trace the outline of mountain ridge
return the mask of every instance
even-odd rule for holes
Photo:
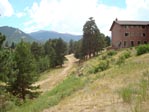
[[[71,39],[76,41],[81,39],[82,35],[77,35],[66,33],[61,33],[54,31],[43,30],[39,30],[39,31],[29,33],[29,35],[33,37],[35,39],[39,41],[47,41],[48,39],[61,38],[65,41],[68,42],[71,40]]]
[[[50,39],[61,38],[65,41],[68,42],[71,40],[72,40],[76,41],[81,39],[82,35],[76,35],[68,33],[60,33],[56,31],[41,30],[29,33],[27,33],[23,31],[18,28],[13,27],[9,26],[0,26],[0,32],[4,35],[6,36],[6,41],[4,41],[9,43],[9,46],[12,42],[17,43],[19,43],[22,39],[27,42],[34,42],[32,41],[41,42],[45,42]]]
[[[18,28],[16,28],[9,26],[1,26],[0,28],[0,32],[4,35],[6,36],[6,40],[5,43],[7,41],[10,45],[13,41],[15,43],[19,43],[22,39],[27,42],[29,42],[38,41],[34,39],[29,35]]]

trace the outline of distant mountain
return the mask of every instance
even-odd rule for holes
[[[19,29],[11,27],[5,26],[2,27],[0,27],[0,32],[6,36],[6,41],[4,42],[8,41],[9,45],[10,44],[13,42],[17,43],[21,41],[22,38],[24,41],[30,42],[37,41],[34,39],[29,35],[25,33]]]
[[[75,35],[63,33],[54,32],[52,31],[47,31],[41,30],[39,31],[30,33],[29,35],[33,37],[35,39],[39,41],[45,42],[46,40],[56,38],[62,38],[64,41],[69,42],[70,39],[71,41],[71,39],[76,41],[77,40],[81,39],[82,36],[80,35]]]

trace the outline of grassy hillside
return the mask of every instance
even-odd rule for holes
[[[82,74],[81,79],[86,79],[85,85],[83,89],[79,90],[73,94],[63,100],[57,105],[51,108],[47,109],[45,109],[45,111],[54,112],[58,112],[56,111],[63,112],[69,112],[69,111],[73,112],[77,112],[81,111],[86,112],[101,112],[99,111],[106,112],[147,112],[149,109],[148,104],[149,106],[149,54],[145,54],[140,56],[136,56],[136,52],[135,49],[127,49],[120,51],[116,52],[112,51],[108,52],[105,52],[101,55],[88,61],[84,63],[77,69],[79,74],[81,73]]]
[[[71,74],[62,82],[50,91],[43,94],[38,98],[34,100],[29,101],[20,107],[15,107],[15,109],[12,109],[11,112],[42,112],[40,111],[49,112],[98,112],[102,111],[103,112],[147,112],[149,109],[148,104],[149,106],[149,53],[144,54],[139,56],[136,55],[136,50],[133,48],[129,49],[125,49],[120,51],[106,51],[102,52],[99,56],[91,59],[83,63],[76,66]]]

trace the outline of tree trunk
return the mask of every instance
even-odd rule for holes
[[[25,101],[25,90],[26,89],[22,88],[22,93],[21,91],[23,101]]]

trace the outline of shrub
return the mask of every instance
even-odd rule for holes
[[[110,56],[116,55],[118,53],[114,50],[111,50],[107,52],[107,55]]]
[[[97,68],[96,66],[94,69],[93,67],[92,73],[97,73],[99,70],[98,66]]]
[[[116,63],[116,64],[120,66],[121,65],[125,62],[125,57],[122,55],[121,57],[120,55]]]
[[[95,70],[98,69],[98,71],[103,71],[109,68],[109,61],[107,60],[103,60],[105,61],[101,61],[98,66],[97,66]]]
[[[126,59],[130,57],[131,57],[131,52],[127,51],[122,54],[124,57]]]
[[[143,55],[141,54],[149,53],[149,44],[143,44],[145,45],[141,45],[136,48],[137,52],[137,55]]]
[[[102,60],[104,61],[100,61],[100,62],[96,67],[92,68],[93,69],[89,72],[92,73],[96,73],[102,71],[103,71],[109,68],[109,61],[107,60]]]
[[[125,58],[126,59],[130,57],[131,57],[131,53],[128,51],[126,51],[120,55],[116,63],[116,64],[120,65],[119,66],[125,62]]]
[[[98,66],[98,69],[101,71],[103,71],[109,68],[109,61],[107,60],[103,61],[102,60]]]
[[[100,60],[105,60],[109,57],[105,54],[103,55],[102,55]]]

